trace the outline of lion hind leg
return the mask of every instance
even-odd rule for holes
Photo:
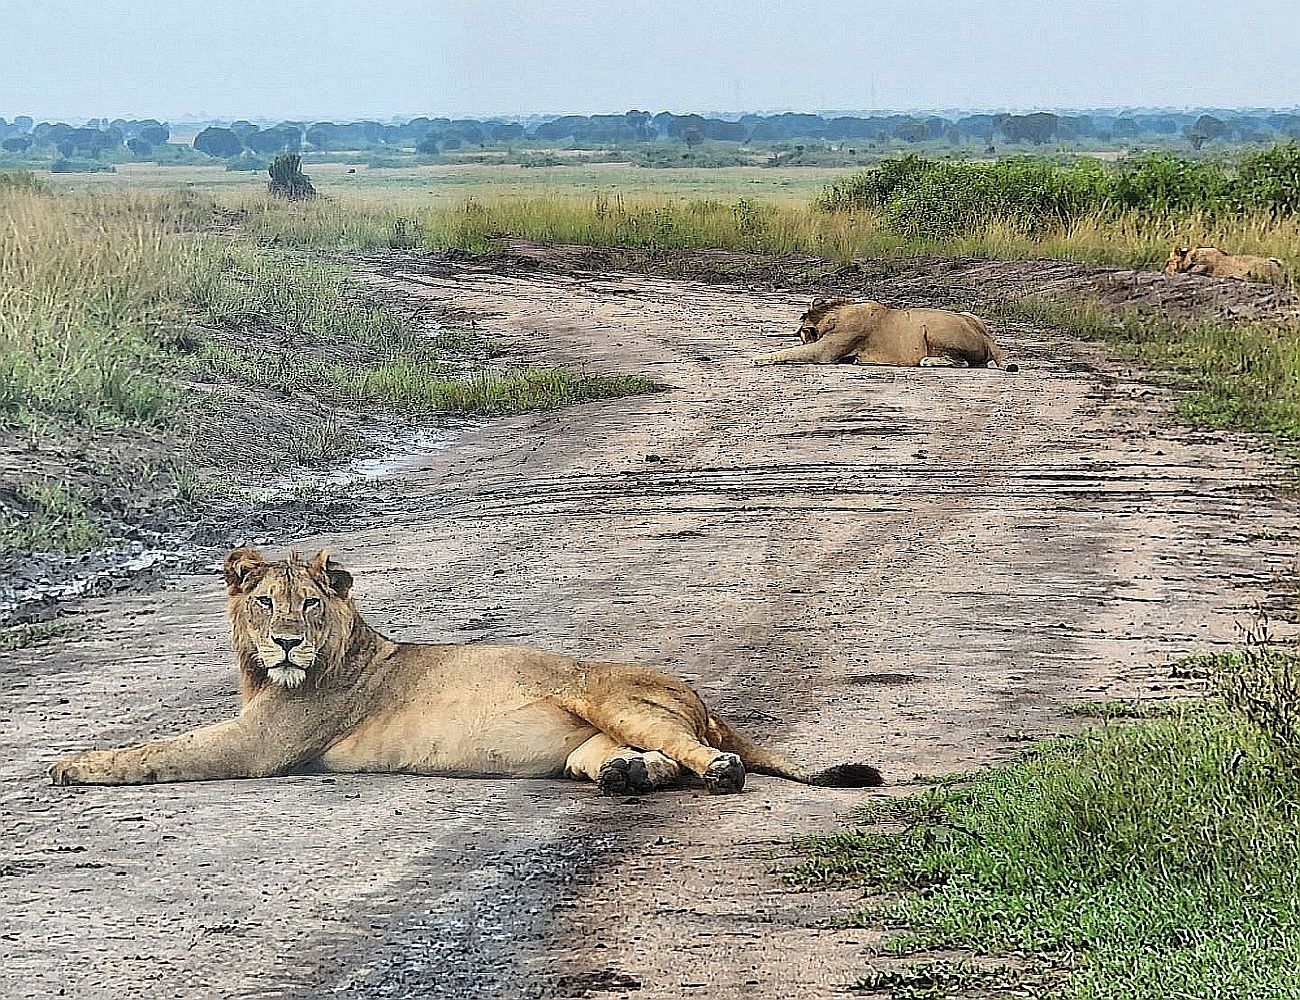
[[[709,792],[722,794],[743,789],[745,771],[739,755],[706,744],[703,740],[708,726],[708,714],[698,696],[682,681],[653,671],[614,669],[588,678],[588,685],[581,695],[566,700],[566,708],[601,731],[618,747],[635,748],[644,753],[656,752],[682,768],[700,777]]]
[[[676,762],[658,751],[644,751],[621,744],[604,733],[599,733],[586,741],[569,755],[565,770],[566,776],[580,779],[585,778],[595,782],[605,794],[611,795],[647,793],[669,785],[681,777],[682,769]]]

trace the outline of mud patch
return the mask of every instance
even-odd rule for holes
[[[638,979],[613,969],[604,969],[588,972],[571,974],[558,977],[553,988],[545,995],[557,998],[586,998],[606,993],[636,991],[641,989],[642,984]]]
[[[873,673],[851,674],[845,677],[846,682],[852,685],[880,686],[893,686],[917,683],[922,679],[915,675],[902,673],[881,672],[883,673]]]

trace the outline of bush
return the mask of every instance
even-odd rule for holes
[[[60,157],[51,164],[49,170],[54,173],[111,173],[116,172],[116,168],[110,164],[104,164],[93,161]]]
[[[301,158],[298,154],[285,153],[275,157],[268,169],[269,178],[268,191],[272,196],[282,197],[291,200],[313,200],[317,194],[309,178],[301,171]]]
[[[1059,165],[1043,158],[1017,157],[992,163],[939,161],[912,155],[880,162],[877,166],[831,184],[814,200],[814,208],[830,212],[871,209],[881,211],[891,229],[908,238],[944,239],[977,234],[994,222],[1009,223],[1029,235],[1091,215],[1117,215],[1128,210],[1159,216],[1196,212],[1215,218],[1265,210],[1276,216],[1300,212],[1300,146],[1293,142],[1243,157],[1236,167],[1215,160],[1192,160],[1160,152],[1128,158],[1112,168],[1087,157],[1071,165]]]
[[[1244,156],[1240,163],[1236,186],[1239,206],[1242,210],[1265,209],[1275,216],[1296,214],[1300,209],[1300,145],[1294,141]]]

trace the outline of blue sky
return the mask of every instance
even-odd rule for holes
[[[829,0],[825,2],[706,0],[499,2],[495,0],[207,0],[0,0],[0,114],[70,119],[103,116],[299,118],[627,111],[1005,108],[1129,106],[1293,107],[1300,103],[1300,4],[1295,0],[1253,0],[1244,10],[1223,0],[1080,0],[1036,3],[1023,0]]]

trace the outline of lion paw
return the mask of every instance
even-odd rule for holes
[[[746,773],[742,762],[737,755],[730,753],[722,753],[712,761],[702,777],[706,790],[711,794],[724,794],[738,792],[743,789]]]
[[[603,763],[598,774],[597,783],[603,794],[613,796],[643,793],[653,791],[655,787],[645,762],[640,755],[613,757]]]
[[[95,772],[92,765],[88,766],[87,758],[90,754],[64,757],[54,762],[50,767],[48,773],[52,785],[59,786],[66,786],[86,784]]]

